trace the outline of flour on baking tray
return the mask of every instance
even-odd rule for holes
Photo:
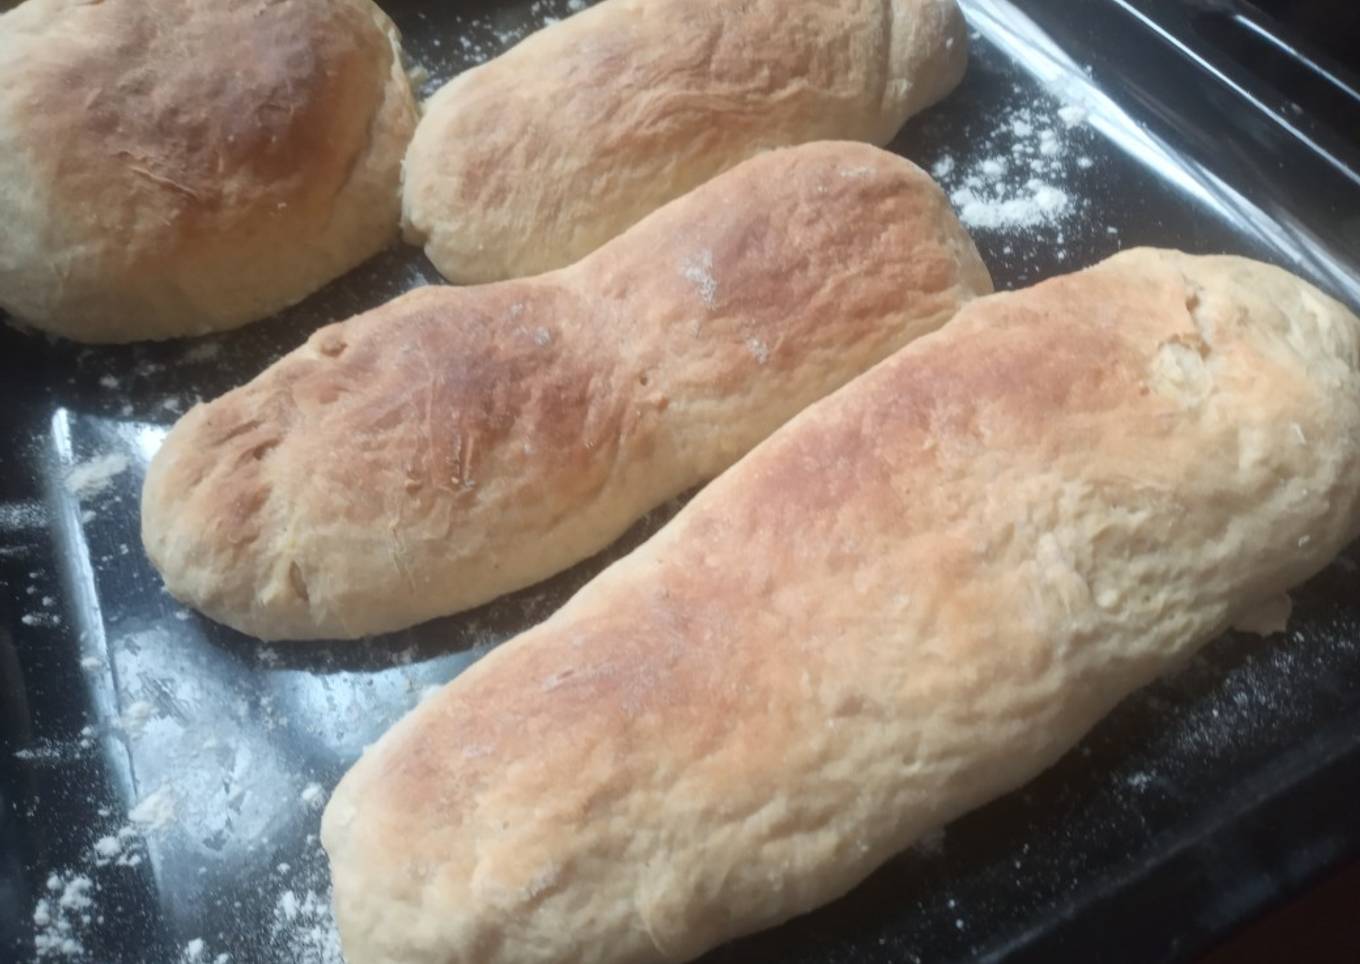
[[[62,874],[52,873],[46,883],[46,894],[38,900],[33,913],[33,922],[35,933],[35,952],[39,959],[84,957],[85,950],[81,940],[83,930],[92,922],[95,912],[91,894],[94,884],[90,878],[82,874]]]
[[[116,453],[111,453],[98,456],[72,466],[65,475],[65,485],[69,492],[79,499],[90,498],[99,494],[109,485],[113,478],[128,469],[129,463],[126,456]]]
[[[1058,226],[1076,216],[1081,205],[1064,184],[1073,168],[1086,169],[1093,163],[1081,150],[1089,134],[1085,111],[1078,106],[1024,106],[1010,110],[997,125],[977,139],[977,155],[965,163],[946,153],[931,166],[931,175],[945,188],[962,222],[971,230],[999,232],[1022,232]]]
[[[332,906],[332,896],[327,861],[316,834],[308,834],[302,852],[297,855],[295,865],[281,864],[278,869],[285,879],[283,888],[275,896],[267,943],[266,960],[293,964],[345,964]]]

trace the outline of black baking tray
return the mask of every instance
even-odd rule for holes
[[[90,349],[0,328],[0,960],[50,959],[100,962],[339,962],[317,829],[324,796],[359,752],[426,692],[551,611],[597,571],[664,523],[679,502],[652,513],[615,547],[555,579],[471,613],[360,643],[262,646],[186,611],[166,595],[139,547],[137,501],[143,471],[169,424],[190,405],[247,380],[316,327],[438,278],[416,250],[386,253],[279,317],[224,336],[159,345]],[[1184,961],[1360,850],[1360,547],[1355,547],[1298,592],[1288,632],[1266,639],[1230,633],[1181,671],[1129,699],[1057,766],[1027,787],[948,826],[828,908],[711,953],[706,962]],[[892,146],[957,188],[990,157],[1008,157],[1066,193],[1065,214],[1039,226],[973,232],[1000,288],[1016,287],[1140,243],[1240,253],[1281,264],[1360,306],[1360,84],[1330,52],[1357,49],[1331,32],[1309,41],[1297,6],[1139,0],[967,0],[974,54],[966,81],[943,104],[910,122]],[[428,90],[575,6],[567,2],[496,3],[389,2]],[[72,493],[70,469],[97,460],[111,473],[103,490]],[[1029,121],[1054,129],[1051,167],[1022,129]]]

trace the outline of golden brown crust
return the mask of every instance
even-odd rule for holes
[[[1054,761],[1123,696],[1181,660],[1248,610],[1313,574],[1360,531],[1360,319],[1286,272],[1250,261],[1139,250],[1021,292],[977,299],[941,331],[919,340],[794,419],[706,489],[651,541],[600,575],[549,620],[499,648],[408,716],[366,753],[335,791],[323,822],[345,952],[352,964],[591,961],[603,964],[681,961],[733,936],[776,923],[840,895],[916,837],[1030,778]]]
[[[966,32],[953,0],[650,0],[609,0],[535,34],[501,57],[458,76],[430,99],[406,160],[403,204],[406,233],[450,280],[475,283],[533,274],[573,263],[653,210],[761,150],[823,139],[843,139],[885,144],[910,115],[936,102],[959,82],[966,63]]]
[[[547,576],[607,545],[645,510],[719,472],[801,407],[827,393],[910,339],[941,325],[968,297],[991,290],[986,271],[939,189],[915,165],[866,145],[827,143],[775,152],[754,159],[664,209],[570,270],[477,288],[423,288],[357,318],[328,327],[249,384],[189,413],[173,430],[149,471],[143,502],[143,540],[172,592],[223,622],[265,638],[348,636],[393,629],[474,605]]]
[[[0,240],[0,303],[24,321],[81,340],[112,341],[210,331],[254,320],[300,298],[388,243],[394,236],[400,159],[416,116],[390,22],[368,0],[302,0],[264,5],[243,0],[76,3],[66,0],[29,0],[0,23],[0,153],[0,217],[13,226],[8,242]]]

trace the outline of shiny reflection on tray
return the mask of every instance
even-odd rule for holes
[[[1005,0],[961,0],[971,27],[1010,56],[1015,64],[1061,98],[1086,110],[1088,123],[1122,151],[1228,223],[1232,228],[1291,258],[1296,267],[1354,304],[1360,302],[1360,275],[1335,255],[1296,215],[1277,205],[1268,213],[1202,164],[1192,160],[1138,123],[1093,81],[1089,73],[1016,5]],[[1125,0],[1115,1],[1130,14],[1180,49],[1185,46]],[[1219,80],[1240,91],[1240,87],[1197,55],[1192,58]],[[1258,101],[1255,106],[1273,118],[1277,116]]]
[[[159,580],[139,548],[137,503],[145,468],[166,434],[165,427],[84,415],[60,407],[52,418],[45,490],[52,534],[57,543],[92,714],[91,731],[120,799],[110,802],[115,812],[125,812],[172,921],[200,919],[216,875],[268,870],[274,843],[300,836],[300,822],[315,823],[324,792],[359,753],[424,693],[481,653],[476,648],[417,664],[408,652],[385,650],[386,667],[356,672],[313,672],[327,660],[324,652],[312,651],[309,667],[282,667],[276,650],[254,642],[224,646],[217,638],[226,632],[184,609],[159,588]],[[210,876],[202,870],[209,861],[223,865]]]

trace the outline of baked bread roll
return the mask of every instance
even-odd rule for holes
[[[654,538],[598,576],[550,619],[493,652],[411,713],[369,750],[340,783],[322,820],[344,950],[350,964],[682,961],[732,937],[780,922],[841,895],[920,835],[1027,781],[1056,760],[1121,699],[1223,631],[1235,617],[1314,574],[1360,531],[1360,319],[1287,272],[1242,259],[1139,250],[1023,291],[973,301],[952,321],[801,414],[703,491]]]
[[[368,0],[104,0],[28,0],[0,20],[0,307],[31,326],[81,341],[115,342],[206,333],[260,319],[300,299],[394,241],[399,221],[400,163],[417,116],[393,24]]]
[[[915,337],[941,326],[966,299],[991,290],[987,272],[940,189],[911,162],[860,143],[823,143],[763,154],[668,206],[580,263],[551,275],[475,288],[430,287],[324,330],[247,385],[184,415],[151,464],[143,493],[143,542],[172,594],[221,622],[265,639],[350,637],[395,629],[473,606],[546,577],[605,547],[648,509],[718,473],[785,420]]]
[[[962,78],[966,63],[966,28],[952,0],[607,0],[534,34],[503,55],[455,78],[430,98],[406,158],[403,192],[404,231],[446,277],[456,282],[478,283],[534,274],[573,263],[662,205],[760,150],[824,139],[849,139],[886,145],[907,118],[945,96]]]

